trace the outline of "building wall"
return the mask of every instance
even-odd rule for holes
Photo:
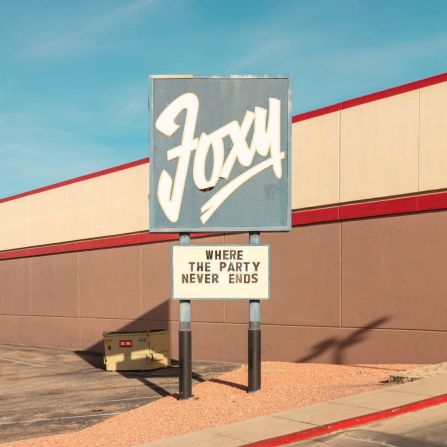
[[[293,184],[292,199],[294,227],[290,233],[265,233],[261,238],[272,246],[272,300],[262,303],[263,358],[273,360],[335,362],[443,362],[447,337],[447,285],[442,276],[447,267],[447,154],[447,130],[447,74],[433,81],[423,82],[332,106],[322,111],[296,116],[293,120]],[[101,350],[102,331],[171,328],[173,353],[176,357],[178,303],[170,301],[170,245],[177,236],[148,234],[148,160],[139,161],[0,201],[0,342],[88,350]],[[193,358],[246,362],[248,307],[247,302],[192,302],[193,334]],[[206,243],[247,243],[247,235],[206,236]],[[194,243],[204,242],[204,237],[193,239]]]
[[[263,241],[272,245],[272,299],[262,303],[263,359],[295,361],[336,362],[435,362],[444,360],[447,340],[446,299],[447,286],[443,277],[447,267],[447,211],[296,227],[289,233],[264,234]],[[170,300],[170,242],[158,243],[19,259],[0,262],[0,309],[0,342],[100,351],[102,331],[153,328],[172,328],[172,351],[176,354],[178,303]],[[246,302],[192,302],[193,336],[193,356],[198,359],[246,361],[248,306]],[[246,243],[246,235],[207,237],[206,243]],[[203,243],[205,239],[195,239],[195,243]]]

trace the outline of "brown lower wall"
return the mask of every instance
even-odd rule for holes
[[[289,233],[262,234],[263,242],[271,244],[272,266],[272,300],[262,303],[263,341],[263,358],[273,360],[328,362],[437,362],[446,360],[447,332],[447,283],[444,278],[447,267],[447,212],[436,212],[297,227]],[[100,350],[103,331],[170,327],[173,351],[176,357],[178,303],[170,301],[170,242],[0,261],[0,342],[88,350]],[[246,302],[219,302],[192,302],[194,358],[246,362],[248,306]],[[206,243],[247,243],[247,235],[207,237]]]

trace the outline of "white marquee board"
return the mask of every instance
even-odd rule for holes
[[[186,246],[172,245],[172,283],[173,299],[191,300],[196,299],[258,299],[265,300],[270,298],[270,245],[192,245]]]

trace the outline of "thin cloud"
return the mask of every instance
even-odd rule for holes
[[[233,67],[237,70],[255,69],[255,68],[263,65],[268,60],[270,64],[272,60],[274,60],[288,52],[288,39],[277,39],[277,40],[266,42],[246,54],[234,63]]]
[[[114,9],[100,16],[97,16],[85,21],[80,26],[71,26],[73,31],[55,36],[49,39],[33,42],[27,49],[27,53],[32,56],[38,58],[42,58],[54,56],[65,56],[70,53],[85,51],[94,48],[94,38],[103,33],[106,32],[122,23],[135,17],[144,10],[158,2],[156,0],[139,0]]]
[[[56,126],[52,123],[32,115],[10,113],[12,114],[0,114],[0,176],[1,180],[0,189],[0,197],[4,197],[30,189],[59,181],[92,171],[108,167],[138,158],[131,146],[124,147],[120,140],[116,142],[87,132],[80,132],[75,129],[66,130]],[[142,149],[141,156],[145,155],[146,151]]]
[[[371,69],[377,74],[384,74],[393,71],[393,67],[420,61],[422,59],[431,57],[435,55],[445,55],[447,47],[447,34],[444,33],[439,35],[429,37],[425,39],[419,39],[412,41],[397,42],[393,44],[389,44],[359,49],[355,51],[344,50],[325,61],[325,65],[329,68],[337,71],[344,72],[360,68],[364,73]]]

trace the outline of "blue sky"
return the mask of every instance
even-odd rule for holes
[[[147,156],[148,152],[147,78],[149,74],[171,73],[220,74],[242,73],[259,74],[291,74],[294,114],[447,71],[447,0],[297,0],[293,1],[171,0],[64,0],[0,0],[0,197],[6,196]]]

